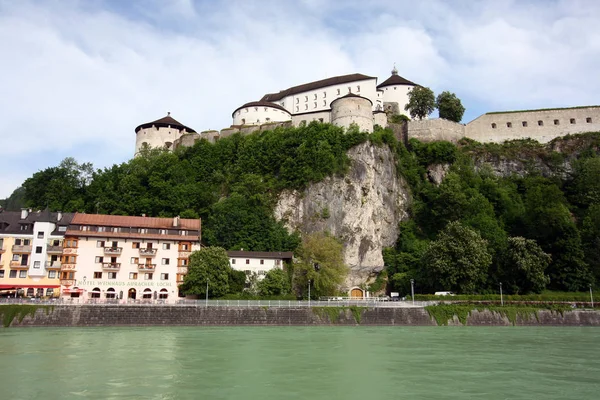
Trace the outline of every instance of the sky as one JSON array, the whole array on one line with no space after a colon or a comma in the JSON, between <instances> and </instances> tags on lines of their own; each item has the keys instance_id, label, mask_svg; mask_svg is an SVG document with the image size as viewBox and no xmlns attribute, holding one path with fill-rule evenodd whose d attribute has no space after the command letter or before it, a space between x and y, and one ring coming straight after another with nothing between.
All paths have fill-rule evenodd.
<instances>
[{"instance_id":1,"label":"sky","mask_svg":"<svg viewBox=\"0 0 600 400\"><path fill-rule=\"evenodd\" d=\"M387 0L226 0L0 0L0 157L0 198L6 197L28 177L69 157L102 168L131 159L135 143L135 126L164 117L169 111L176 120L199 131L229 127L233 110L246 102L258 100L262 95L328 77L359 72L385 81L395 63L400 75L437 93L446 90L456 93L466 108L464 123L490 111L576 106L600 104L600 27L600 1L594 0L425 0L421 1Z\"/></svg>"}]
</instances>

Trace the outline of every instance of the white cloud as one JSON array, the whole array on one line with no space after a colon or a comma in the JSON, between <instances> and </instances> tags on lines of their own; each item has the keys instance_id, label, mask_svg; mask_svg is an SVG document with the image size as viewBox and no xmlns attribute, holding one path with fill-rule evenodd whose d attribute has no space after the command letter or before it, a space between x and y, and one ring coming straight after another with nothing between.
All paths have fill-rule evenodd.
<instances>
[{"instance_id":1,"label":"white cloud","mask_svg":"<svg viewBox=\"0 0 600 400\"><path fill-rule=\"evenodd\" d=\"M195 2L184 0L116 3L122 8L111 8L102 2L70 1L0 1L0 53L5 55L0 80L0 108L3 122L0 126L0 197L6 196L24 179L37 170L54 165L67 156L94 163L98 167L128 160L134 147L134 128L139 124L160 118L168 111L181 122L198 130L219 129L230 124L230 114L237 106L271 92L324 77L356 72L387 78L395 61L402 76L437 90L454 90L463 100L470 118L488 110L598 103L596 95L600 89L595 69L600 57L600 36L595 29L600 16L600 5L591 1L533 2L485 1L464 3L397 1L379 1L365 5L363 1L331 2L308 0L299 3L276 1Z\"/></svg>"}]
</instances>

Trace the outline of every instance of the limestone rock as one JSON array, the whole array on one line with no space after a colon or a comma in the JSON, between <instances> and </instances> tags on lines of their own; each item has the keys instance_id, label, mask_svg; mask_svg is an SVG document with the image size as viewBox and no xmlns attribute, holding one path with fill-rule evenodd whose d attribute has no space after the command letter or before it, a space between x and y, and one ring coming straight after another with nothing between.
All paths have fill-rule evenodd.
<instances>
[{"instance_id":1,"label":"limestone rock","mask_svg":"<svg viewBox=\"0 0 600 400\"><path fill-rule=\"evenodd\" d=\"M395 245L398 235L398 223L408 217L406 212L410 198L408 185L396 172L394 155L386 146L378 147L369 143L364 143L350 150L348 155L352 161L350 169L346 175L329 177L320 182L309 185L304 191L286 191L281 194L275 209L275 218L283 221L290 230L298 230L303 233L327 231L344 242L344 261L351 268L346 284L348 288L364 283L377 272L383 270L382 248Z\"/></svg>"}]
</instances>

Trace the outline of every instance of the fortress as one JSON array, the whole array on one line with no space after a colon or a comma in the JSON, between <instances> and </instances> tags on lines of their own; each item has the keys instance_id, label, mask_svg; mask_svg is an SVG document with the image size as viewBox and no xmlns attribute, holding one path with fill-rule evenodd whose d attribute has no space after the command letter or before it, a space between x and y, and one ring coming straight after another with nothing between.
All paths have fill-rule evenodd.
<instances>
[{"instance_id":1,"label":"fortress","mask_svg":"<svg viewBox=\"0 0 600 400\"><path fill-rule=\"evenodd\" d=\"M260 100L247 103L235 109L232 114L232 125L220 131L212 130L199 133L172 118L169 113L166 117L140 125L135 129L136 135L135 155L144 147L173 149L182 146L190 146L200 139L205 139L211 142L238 132L244 134L272 129L278 126L296 126L314 121L333 124L347 129L355 123L361 131L372 132L375 125L386 127L396 125L388 123L388 115L404 114L409 92L412 88L419 85L399 76L395 66L389 78L377 85L377 78L357 73L329 78L292 87L275 93L265 94ZM411 120L394 130L405 139L416 138L423 141L447 140L456 141L465 137L481 142L501 142L514 139L531 138L543 143L564 135L600 130L600 106L579 107L485 113L467 124L457 123L442 119Z\"/></svg>"}]
</instances>

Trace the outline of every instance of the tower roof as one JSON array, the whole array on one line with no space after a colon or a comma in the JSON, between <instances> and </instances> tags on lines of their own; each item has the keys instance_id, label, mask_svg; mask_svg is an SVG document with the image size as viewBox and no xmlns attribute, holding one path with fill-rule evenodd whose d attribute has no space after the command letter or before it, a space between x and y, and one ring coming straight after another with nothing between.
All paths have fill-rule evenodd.
<instances>
[{"instance_id":1,"label":"tower roof","mask_svg":"<svg viewBox=\"0 0 600 400\"><path fill-rule=\"evenodd\" d=\"M135 128L136 134L139 130L149 128L153 126L160 127L171 127L176 128L180 130L184 129L189 132L195 133L195 130L182 124L170 116L170 112L168 112L167 116L166 116L155 121L142 124Z\"/></svg>"},{"instance_id":2,"label":"tower roof","mask_svg":"<svg viewBox=\"0 0 600 400\"><path fill-rule=\"evenodd\" d=\"M398 72L395 66L394 67L392 71L392 75L386 80L377 86L378 89L383 87L397 85L419 86L419 85L404 78L398 75Z\"/></svg>"},{"instance_id":3,"label":"tower roof","mask_svg":"<svg viewBox=\"0 0 600 400\"><path fill-rule=\"evenodd\" d=\"M237 108L233 111L232 116L239 110L246 107L269 107L277 109L285 112L289 114L290 114L288 110L281 106L275 103L270 102L260 100L262 101L256 101L247 103Z\"/></svg>"}]
</instances>

